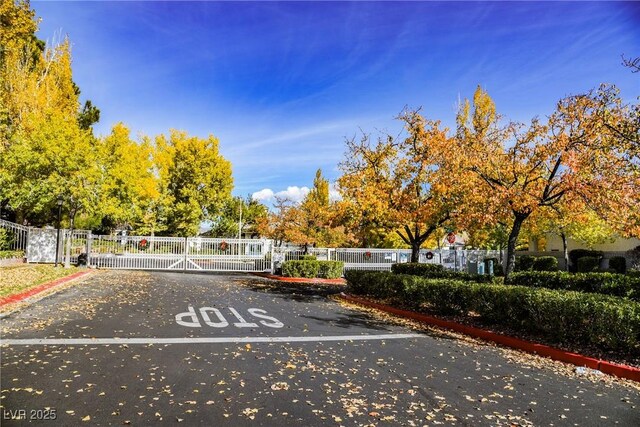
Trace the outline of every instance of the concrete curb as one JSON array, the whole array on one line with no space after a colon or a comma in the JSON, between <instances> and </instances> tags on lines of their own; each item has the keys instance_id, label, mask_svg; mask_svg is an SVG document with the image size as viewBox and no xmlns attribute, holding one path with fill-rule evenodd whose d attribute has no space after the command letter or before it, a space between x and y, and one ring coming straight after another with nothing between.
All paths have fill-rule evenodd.
<instances>
[{"instance_id":1,"label":"concrete curb","mask_svg":"<svg viewBox=\"0 0 640 427\"><path fill-rule=\"evenodd\" d=\"M332 279L310 278L302 278L286 277L274 275L267 273L251 273L257 276L283 282L296 283L326 284L335 285L346 285L345 279Z\"/></svg>"},{"instance_id":2,"label":"concrete curb","mask_svg":"<svg viewBox=\"0 0 640 427\"><path fill-rule=\"evenodd\" d=\"M42 292L69 282L76 279L94 273L91 271L81 271L64 277L53 280L19 293L0 298L0 308L8 304L16 303L37 295Z\"/></svg>"},{"instance_id":3,"label":"concrete curb","mask_svg":"<svg viewBox=\"0 0 640 427\"><path fill-rule=\"evenodd\" d=\"M493 342L509 347L551 358L551 359L595 369L608 374L640 382L640 369L633 367L609 362L558 349L552 347L499 334L478 328L440 319L430 316L414 312L399 309L342 293L340 297L344 300L428 324L448 329L474 337Z\"/></svg>"}]
</instances>

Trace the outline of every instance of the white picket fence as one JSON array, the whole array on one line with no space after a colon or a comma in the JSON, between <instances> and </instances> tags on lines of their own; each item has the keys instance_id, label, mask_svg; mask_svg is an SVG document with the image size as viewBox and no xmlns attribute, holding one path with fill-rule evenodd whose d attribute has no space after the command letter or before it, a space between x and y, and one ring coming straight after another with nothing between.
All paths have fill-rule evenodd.
<instances>
[{"instance_id":1,"label":"white picket fence","mask_svg":"<svg viewBox=\"0 0 640 427\"><path fill-rule=\"evenodd\" d=\"M70 262L74 264L81 262L94 267L111 269L248 272L275 272L284 261L301 259L305 255L313 255L320 260L343 261L345 270L390 270L393 263L409 262L412 252L406 249L354 248L306 248L290 245L275 247L273 240L261 239L235 239L192 237L130 236L116 236L92 235L90 230L60 230L58 262L64 262L68 241L71 247ZM7 229L16 236L16 246L25 249L28 262L51 263L55 261L57 230L26 227L0 220L0 227ZM499 251L455 250L438 250L421 250L418 262L438 264L452 270L484 273L484 258L501 259Z\"/></svg>"},{"instance_id":2,"label":"white picket fence","mask_svg":"<svg viewBox=\"0 0 640 427\"><path fill-rule=\"evenodd\" d=\"M289 260L300 259L305 255L313 255L319 260L332 260L344 262L344 270L376 270L387 271L391 269L392 264L409 262L411 258L411 249L358 248L306 248L286 246L274 248L274 265L276 269L283 262ZM446 249L436 250L421 249L419 257L419 263L441 264L448 269L460 271L467 271L475 273L484 273L484 260L490 258L501 259L500 251L488 250L450 250Z\"/></svg>"}]
</instances>

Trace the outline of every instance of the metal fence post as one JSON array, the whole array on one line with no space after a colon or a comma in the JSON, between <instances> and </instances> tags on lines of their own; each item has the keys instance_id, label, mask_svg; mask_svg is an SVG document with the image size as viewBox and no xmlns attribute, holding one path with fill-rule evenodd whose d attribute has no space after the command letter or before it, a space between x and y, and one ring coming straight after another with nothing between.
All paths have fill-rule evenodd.
<instances>
[{"instance_id":1,"label":"metal fence post","mask_svg":"<svg viewBox=\"0 0 640 427\"><path fill-rule=\"evenodd\" d=\"M185 237L184 242L185 242L184 257L184 262L183 271L186 271L187 269L188 250L188 237Z\"/></svg>"}]
</instances>

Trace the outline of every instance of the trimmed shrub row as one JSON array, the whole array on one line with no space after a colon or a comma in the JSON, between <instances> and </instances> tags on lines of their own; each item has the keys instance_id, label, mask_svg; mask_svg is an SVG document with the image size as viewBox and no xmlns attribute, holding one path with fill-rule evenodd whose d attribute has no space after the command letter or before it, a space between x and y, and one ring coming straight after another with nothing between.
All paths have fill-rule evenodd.
<instances>
[{"instance_id":1,"label":"trimmed shrub row","mask_svg":"<svg viewBox=\"0 0 640 427\"><path fill-rule=\"evenodd\" d=\"M543 256L539 257L536 257L533 263L533 271L557 271L559 267L558 268L559 263L557 258L553 256Z\"/></svg>"},{"instance_id":2,"label":"trimmed shrub row","mask_svg":"<svg viewBox=\"0 0 640 427\"><path fill-rule=\"evenodd\" d=\"M446 279L429 279L417 276L401 275L385 272L348 271L345 275L352 293L390 300L412 308L425 307L442 314L468 315L472 312L480 316L484 321L535 334L559 343L579 343L604 349L628 352L632 354L640 350L640 304L635 302L610 296L569 291L506 285L492 285Z\"/></svg>"},{"instance_id":3,"label":"trimmed shrub row","mask_svg":"<svg viewBox=\"0 0 640 427\"><path fill-rule=\"evenodd\" d=\"M556 257L552 256L545 256L537 257L529 255L523 255L516 258L515 271L558 271L558 261Z\"/></svg>"},{"instance_id":4,"label":"trimmed shrub row","mask_svg":"<svg viewBox=\"0 0 640 427\"><path fill-rule=\"evenodd\" d=\"M600 261L605 254L601 251L585 249L574 249L569 252L570 267L570 271L575 272L588 272L594 270L589 270L596 261L592 260L582 262L582 268L588 270L581 270L580 268L581 266L579 260L586 257L591 258L596 258L598 267Z\"/></svg>"},{"instance_id":5,"label":"trimmed shrub row","mask_svg":"<svg viewBox=\"0 0 640 427\"><path fill-rule=\"evenodd\" d=\"M625 274L627 269L626 268L626 258L622 256L615 256L609 259L609 269L614 270L615 270L616 273L621 274Z\"/></svg>"},{"instance_id":6,"label":"trimmed shrub row","mask_svg":"<svg viewBox=\"0 0 640 427\"><path fill-rule=\"evenodd\" d=\"M344 262L340 261L317 261L319 264L319 271L318 278L334 279L341 278L343 273L344 266Z\"/></svg>"},{"instance_id":7,"label":"trimmed shrub row","mask_svg":"<svg viewBox=\"0 0 640 427\"><path fill-rule=\"evenodd\" d=\"M315 278L322 278L331 279L340 278L342 274L344 263L340 261L318 261L314 259L308 259L304 260L295 260L285 261L282 265L282 272L283 276L290 277Z\"/></svg>"},{"instance_id":8,"label":"trimmed shrub row","mask_svg":"<svg viewBox=\"0 0 640 427\"><path fill-rule=\"evenodd\" d=\"M600 266L603 256L603 252L590 250L578 249L570 252L570 271L584 273L601 271ZM547 256L537 257L529 255L523 255L516 258L515 271L558 271L558 259L553 256ZM626 274L626 259L622 256L614 256L609 261L608 272Z\"/></svg>"},{"instance_id":9,"label":"trimmed shrub row","mask_svg":"<svg viewBox=\"0 0 640 427\"><path fill-rule=\"evenodd\" d=\"M492 276L486 275L471 274L463 272L458 272L450 270L446 270L443 266L436 264L404 263L399 263L391 265L391 271L396 274L403 274L428 278L451 279L481 283L490 283L494 280Z\"/></svg>"},{"instance_id":10,"label":"trimmed shrub row","mask_svg":"<svg viewBox=\"0 0 640 427\"><path fill-rule=\"evenodd\" d=\"M599 271L600 265L600 258L592 256L587 256L578 258L577 263L577 272L582 273L596 272Z\"/></svg>"},{"instance_id":11,"label":"trimmed shrub row","mask_svg":"<svg viewBox=\"0 0 640 427\"><path fill-rule=\"evenodd\" d=\"M518 256L515 261L514 271L529 271L533 269L533 265L535 261L535 256L527 255L521 255L523 256Z\"/></svg>"},{"instance_id":12,"label":"trimmed shrub row","mask_svg":"<svg viewBox=\"0 0 640 427\"><path fill-rule=\"evenodd\" d=\"M506 285L510 285L554 289L568 290L592 293L597 293L621 297L627 297L640 302L640 279L624 275L608 273L581 273L528 271L526 272L514 272L505 282Z\"/></svg>"}]
</instances>

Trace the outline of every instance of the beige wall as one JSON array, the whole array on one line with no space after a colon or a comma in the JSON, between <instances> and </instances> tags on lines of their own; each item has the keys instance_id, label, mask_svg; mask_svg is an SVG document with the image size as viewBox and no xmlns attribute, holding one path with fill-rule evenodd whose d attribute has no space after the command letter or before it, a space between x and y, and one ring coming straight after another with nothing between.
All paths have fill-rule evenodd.
<instances>
[{"instance_id":1,"label":"beige wall","mask_svg":"<svg viewBox=\"0 0 640 427\"><path fill-rule=\"evenodd\" d=\"M567 241L568 250L570 251L574 249L591 249L603 251L628 251L640 245L640 239L634 238L628 239L618 238L611 242L596 245L592 248L568 238ZM546 251L562 251L563 247L561 237L553 234L548 234L546 237Z\"/></svg>"}]
</instances>

